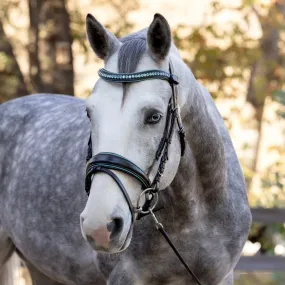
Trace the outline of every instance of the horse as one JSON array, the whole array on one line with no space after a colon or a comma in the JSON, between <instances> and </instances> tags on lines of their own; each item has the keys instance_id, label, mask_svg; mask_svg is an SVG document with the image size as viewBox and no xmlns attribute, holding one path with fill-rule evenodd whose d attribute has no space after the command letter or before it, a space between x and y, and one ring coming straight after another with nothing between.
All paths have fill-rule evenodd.
<instances>
[{"instance_id":1,"label":"horse","mask_svg":"<svg viewBox=\"0 0 285 285\"><path fill-rule=\"evenodd\" d=\"M13 252L17 252L26 263L31 275L34 285L51 285L66 284L71 285L86 284L106 284L98 269L96 255L85 242L80 234L79 215L87 200L84 191L84 159L86 155L89 132L89 126L85 113L85 101L69 96L60 95L41 94L27 96L0 104L0 112L1 124L0 131L1 141L0 156L1 166L0 175L1 179L0 198L0 269Z\"/></svg>"},{"instance_id":2,"label":"horse","mask_svg":"<svg viewBox=\"0 0 285 285\"><path fill-rule=\"evenodd\" d=\"M177 49L171 39L169 24L162 15L156 14L148 29L118 39L89 13L86 18L87 38L96 55L104 60L105 68L99 72L100 78L86 101L62 95L45 94L28 96L5 103L0 106L1 162L0 215L0 269L14 250L18 252L29 268L34 285L149 284L191 284L232 285L234 268L239 258L251 224L251 218L242 171L228 132L220 115L208 91L198 82L181 58ZM188 274L158 230L159 225L164 228L175 247L199 281ZM88 161L85 175L85 157L88 152ZM84 192L84 181L88 196Z\"/></svg>"}]
</instances>

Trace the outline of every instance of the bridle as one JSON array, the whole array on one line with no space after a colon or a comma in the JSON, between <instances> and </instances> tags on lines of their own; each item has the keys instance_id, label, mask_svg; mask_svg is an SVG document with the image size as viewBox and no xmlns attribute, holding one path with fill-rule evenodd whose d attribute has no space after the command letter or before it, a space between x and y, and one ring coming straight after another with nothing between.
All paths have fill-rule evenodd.
<instances>
[{"instance_id":1,"label":"bridle","mask_svg":"<svg viewBox=\"0 0 285 285\"><path fill-rule=\"evenodd\" d=\"M116 183L124 196L132 215L132 222L133 224L136 216L137 220L146 215L151 214L155 222L156 228L161 232L187 270L194 279L201 285L201 283L185 262L169 238L161 223L158 222L154 213L157 209L156 208L158 200L159 183L165 169L165 165L168 159L168 150L172 140L175 123L177 124L181 148L181 156L183 156L185 151L185 134L179 114L178 110L176 85L179 84L177 76L173 74L173 66L170 60L169 67L169 72L158 70L149 70L141 72L129 73L113 73L103 68L99 70L98 75L104 80L113 83L133 83L147 80L156 79L165 80L169 82L172 92L168 105L165 125L163 135L159 144L154 160L159 162L158 170L152 182L150 180L147 174L142 169L132 162L124 157L115 153L105 152L101 152L92 157L92 141L90 136L88 147L87 161L85 181L85 191L89 197L92 180L95 174L102 172L110 176ZM119 171L131 176L137 180L142 186L142 192L137 202L136 206L133 205L128 193L123 184L113 170ZM140 200L145 195L145 201L143 205L140 205Z\"/></svg>"},{"instance_id":2,"label":"bridle","mask_svg":"<svg viewBox=\"0 0 285 285\"><path fill-rule=\"evenodd\" d=\"M171 143L173 135L175 122L177 123L181 146L181 156L183 156L185 149L185 133L183 129L181 120L178 111L176 86L178 83L178 77L172 73L173 68L170 61L169 68L169 72L158 70L151 70L133 73L113 73L105 69L100 69L98 73L103 80L114 83L131 83L154 79L167 80L171 86L172 94L169 100L168 105L165 125L163 135L155 155L156 162L160 160L158 170L152 182L150 180L147 174L132 162L124 157L114 153L104 152L98 154L92 157L92 148L88 152L85 185L85 189L88 196L90 191L93 175L99 172L103 172L111 177L116 182L123 194L128 204L134 221L136 213L138 219L147 214L147 209L150 205L150 201L157 193L160 180L163 174L168 157L169 146ZM112 170L120 171L133 177L142 185L142 189L147 196L146 203L141 207L136 206L134 207L124 186L118 177ZM89 143L89 148L93 146L90 138Z\"/></svg>"}]
</instances>

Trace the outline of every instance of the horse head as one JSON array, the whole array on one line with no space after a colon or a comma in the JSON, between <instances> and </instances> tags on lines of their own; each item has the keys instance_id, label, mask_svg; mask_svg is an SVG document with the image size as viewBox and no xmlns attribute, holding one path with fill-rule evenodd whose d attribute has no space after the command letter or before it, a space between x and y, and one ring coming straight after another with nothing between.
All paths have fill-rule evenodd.
<instances>
[{"instance_id":1,"label":"horse head","mask_svg":"<svg viewBox=\"0 0 285 285\"><path fill-rule=\"evenodd\" d=\"M162 15L156 14L149 28L128 36L119 40L102 26L92 15L87 15L87 35L91 46L98 57L104 60L104 69L99 74L101 78L97 81L92 93L87 100L87 112L91 125L92 154L112 155L103 164L104 168L111 160L124 159L124 163L129 163L137 167L146 180L153 181L157 178L157 174L161 169L161 158L168 161L163 166L164 175L160 178L156 186L158 190L164 189L171 184L177 172L181 157L181 145L178 131L179 125L174 124L172 134L166 134L172 123L168 117L174 115L173 120L180 120L179 110L182 110L186 100L186 92L182 90L184 77L183 72L185 66L171 40L171 34L169 26L166 20ZM123 186L119 188L118 183L105 171L99 171L94 175L90 175L90 194L86 206L81 215L81 227L83 236L91 245L94 249L114 253L121 251L127 248L131 240L133 228L133 221L137 213L132 213L131 207L136 204L142 192L142 183L127 171L121 171L113 168L112 171ZM179 97L174 109L171 100L175 87L179 92ZM123 76L129 74L130 83L123 79L121 84L115 83L116 76ZM173 71L179 78L179 85L169 84ZM148 76L148 71L151 80L135 80L137 76ZM165 79L170 75L169 80L162 80L159 76L159 72L165 73ZM124 187L126 194L119 190ZM162 150L167 146L167 154ZM171 61L172 71L169 70ZM159 154L158 148L162 148ZM166 140L163 145L162 139Z\"/></svg>"}]
</instances>

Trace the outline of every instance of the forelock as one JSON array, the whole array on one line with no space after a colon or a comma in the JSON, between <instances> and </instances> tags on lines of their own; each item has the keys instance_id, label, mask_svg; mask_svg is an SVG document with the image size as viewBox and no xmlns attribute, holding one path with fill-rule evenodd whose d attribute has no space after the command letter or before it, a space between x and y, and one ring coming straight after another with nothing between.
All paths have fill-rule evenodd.
<instances>
[{"instance_id":1,"label":"forelock","mask_svg":"<svg viewBox=\"0 0 285 285\"><path fill-rule=\"evenodd\" d=\"M121 42L123 43L119 50L118 59L118 72L121 73L131 73L135 72L136 69L139 62L146 50L146 29L133 34L127 36L120 39Z\"/></svg>"}]
</instances>

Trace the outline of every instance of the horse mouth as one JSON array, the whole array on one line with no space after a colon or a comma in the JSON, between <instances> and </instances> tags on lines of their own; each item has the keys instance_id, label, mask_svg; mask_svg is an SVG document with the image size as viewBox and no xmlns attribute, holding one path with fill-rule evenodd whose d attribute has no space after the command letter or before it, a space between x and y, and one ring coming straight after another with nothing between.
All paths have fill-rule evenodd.
<instances>
[{"instance_id":1,"label":"horse mouth","mask_svg":"<svg viewBox=\"0 0 285 285\"><path fill-rule=\"evenodd\" d=\"M87 236L86 239L86 240L93 250L99 252L113 254L117 253L122 252L127 249L130 244L132 236L133 229L133 225L131 225L128 231L126 236L123 240L121 239L111 239L109 245L106 247L97 245L95 240Z\"/></svg>"},{"instance_id":2,"label":"horse mouth","mask_svg":"<svg viewBox=\"0 0 285 285\"><path fill-rule=\"evenodd\" d=\"M122 252L127 249L130 244L132 236L133 230L133 225L132 223L129 229L128 233L125 239L123 244L119 250L119 252Z\"/></svg>"}]
</instances>

